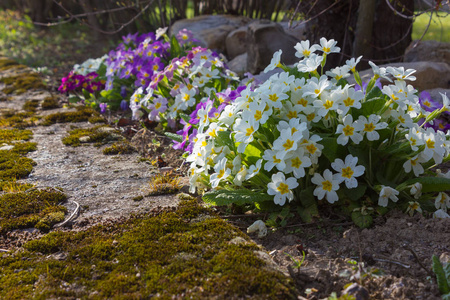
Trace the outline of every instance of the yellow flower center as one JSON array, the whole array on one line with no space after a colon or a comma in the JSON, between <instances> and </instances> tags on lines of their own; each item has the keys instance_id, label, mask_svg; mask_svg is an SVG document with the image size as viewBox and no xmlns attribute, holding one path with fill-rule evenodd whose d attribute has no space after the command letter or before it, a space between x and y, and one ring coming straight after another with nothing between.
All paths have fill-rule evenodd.
<instances>
[{"instance_id":1,"label":"yellow flower center","mask_svg":"<svg viewBox=\"0 0 450 300\"><path fill-rule=\"evenodd\" d=\"M368 123L364 125L364 131L369 132L371 132L375 130L375 127L373 123Z\"/></svg>"},{"instance_id":2,"label":"yellow flower center","mask_svg":"<svg viewBox=\"0 0 450 300\"><path fill-rule=\"evenodd\" d=\"M303 55L307 57L308 56L309 56L311 52L307 49L304 49L302 53L303 53Z\"/></svg>"},{"instance_id":3,"label":"yellow flower center","mask_svg":"<svg viewBox=\"0 0 450 300\"><path fill-rule=\"evenodd\" d=\"M349 179L353 177L354 172L351 167L347 167L342 169L342 177L349 178Z\"/></svg>"},{"instance_id":4,"label":"yellow flower center","mask_svg":"<svg viewBox=\"0 0 450 300\"><path fill-rule=\"evenodd\" d=\"M427 147L431 149L433 149L435 146L435 141L434 141L430 139L429 138L426 142Z\"/></svg>"},{"instance_id":5,"label":"yellow flower center","mask_svg":"<svg viewBox=\"0 0 450 300\"><path fill-rule=\"evenodd\" d=\"M292 166L292 167L297 168L299 168L301 166L302 162L298 157L295 157L295 158L291 160Z\"/></svg>"},{"instance_id":6,"label":"yellow flower center","mask_svg":"<svg viewBox=\"0 0 450 300\"><path fill-rule=\"evenodd\" d=\"M313 144L310 144L306 146L307 151L311 154L313 154L317 151L317 147Z\"/></svg>"},{"instance_id":7,"label":"yellow flower center","mask_svg":"<svg viewBox=\"0 0 450 300\"><path fill-rule=\"evenodd\" d=\"M257 110L255 114L254 115L255 120L258 121L262 118L262 112L258 110Z\"/></svg>"},{"instance_id":8,"label":"yellow flower center","mask_svg":"<svg viewBox=\"0 0 450 300\"><path fill-rule=\"evenodd\" d=\"M219 172L218 177L218 178L222 178L224 176L225 172L222 168Z\"/></svg>"},{"instance_id":9,"label":"yellow flower center","mask_svg":"<svg viewBox=\"0 0 450 300\"><path fill-rule=\"evenodd\" d=\"M278 94L271 94L270 96L269 94L269 99L274 102L275 102L280 98L276 95Z\"/></svg>"},{"instance_id":10,"label":"yellow flower center","mask_svg":"<svg viewBox=\"0 0 450 300\"><path fill-rule=\"evenodd\" d=\"M159 102L155 104L155 108L158 109L161 107L161 102L160 104Z\"/></svg>"},{"instance_id":11,"label":"yellow flower center","mask_svg":"<svg viewBox=\"0 0 450 300\"><path fill-rule=\"evenodd\" d=\"M285 143L284 142L283 146L285 150L286 151L287 151L293 147L294 143L294 141L289 139L287 139Z\"/></svg>"},{"instance_id":12,"label":"yellow flower center","mask_svg":"<svg viewBox=\"0 0 450 300\"><path fill-rule=\"evenodd\" d=\"M289 111L287 115L286 115L289 119L296 118L297 118L298 115L296 111Z\"/></svg>"},{"instance_id":13,"label":"yellow flower center","mask_svg":"<svg viewBox=\"0 0 450 300\"><path fill-rule=\"evenodd\" d=\"M250 127L246 129L246 136L251 136L253 134L254 130L253 126L250 126Z\"/></svg>"},{"instance_id":14,"label":"yellow flower center","mask_svg":"<svg viewBox=\"0 0 450 300\"><path fill-rule=\"evenodd\" d=\"M281 182L277 188L278 192L281 192L279 193L284 194L289 193L289 186L286 184L282 182Z\"/></svg>"},{"instance_id":15,"label":"yellow flower center","mask_svg":"<svg viewBox=\"0 0 450 300\"><path fill-rule=\"evenodd\" d=\"M328 47L323 47L323 52L325 53L329 53L331 49Z\"/></svg>"},{"instance_id":16,"label":"yellow flower center","mask_svg":"<svg viewBox=\"0 0 450 300\"><path fill-rule=\"evenodd\" d=\"M303 106L304 107L306 107L308 103L308 101L306 99L302 98L296 102L298 103L296 104L299 104Z\"/></svg>"},{"instance_id":17,"label":"yellow flower center","mask_svg":"<svg viewBox=\"0 0 450 300\"><path fill-rule=\"evenodd\" d=\"M345 105L345 106L349 107L347 106L352 106L354 104L355 100L349 97L347 99L343 100L343 101Z\"/></svg>"},{"instance_id":18,"label":"yellow flower center","mask_svg":"<svg viewBox=\"0 0 450 300\"><path fill-rule=\"evenodd\" d=\"M334 102L329 100L326 100L325 104L324 102L324 106L327 110L331 108L332 107Z\"/></svg>"},{"instance_id":19,"label":"yellow flower center","mask_svg":"<svg viewBox=\"0 0 450 300\"><path fill-rule=\"evenodd\" d=\"M311 122L315 117L315 113L310 113L312 114L308 114L307 117L307 121Z\"/></svg>"},{"instance_id":20,"label":"yellow flower center","mask_svg":"<svg viewBox=\"0 0 450 300\"><path fill-rule=\"evenodd\" d=\"M323 190L325 190L329 192L332 190L332 183L329 181L327 180L322 182L322 186Z\"/></svg>"},{"instance_id":21,"label":"yellow flower center","mask_svg":"<svg viewBox=\"0 0 450 300\"><path fill-rule=\"evenodd\" d=\"M190 99L190 95L189 94L185 94L183 98L185 100L183 101L188 101Z\"/></svg>"},{"instance_id":22,"label":"yellow flower center","mask_svg":"<svg viewBox=\"0 0 450 300\"><path fill-rule=\"evenodd\" d=\"M351 125L346 125L343 129L343 134L344 132L345 136L352 136L354 132L354 127L350 126Z\"/></svg>"},{"instance_id":23,"label":"yellow flower center","mask_svg":"<svg viewBox=\"0 0 450 300\"><path fill-rule=\"evenodd\" d=\"M279 159L275 156L277 155L274 155L273 158L274 163L280 163L281 161L281 159Z\"/></svg>"}]
</instances>

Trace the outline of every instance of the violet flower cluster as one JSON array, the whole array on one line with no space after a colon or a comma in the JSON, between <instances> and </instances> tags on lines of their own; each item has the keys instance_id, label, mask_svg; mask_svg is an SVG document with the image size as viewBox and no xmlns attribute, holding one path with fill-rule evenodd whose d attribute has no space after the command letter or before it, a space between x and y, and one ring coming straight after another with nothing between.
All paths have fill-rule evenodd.
<instances>
[{"instance_id":1,"label":"violet flower cluster","mask_svg":"<svg viewBox=\"0 0 450 300\"><path fill-rule=\"evenodd\" d=\"M106 83L102 80L99 80L98 77L99 75L95 72L88 73L87 75L77 74L72 70L66 77L62 78L62 82L58 90L62 93L79 93L85 90L91 93L96 93L104 89Z\"/></svg>"}]
</instances>

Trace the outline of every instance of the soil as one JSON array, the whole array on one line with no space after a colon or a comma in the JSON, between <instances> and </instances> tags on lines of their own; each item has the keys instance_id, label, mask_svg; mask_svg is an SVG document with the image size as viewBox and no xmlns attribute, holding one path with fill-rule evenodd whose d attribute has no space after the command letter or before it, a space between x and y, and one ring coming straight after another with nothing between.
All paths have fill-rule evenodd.
<instances>
[{"instance_id":1,"label":"soil","mask_svg":"<svg viewBox=\"0 0 450 300\"><path fill-rule=\"evenodd\" d=\"M323 299L335 291L339 296L348 284L355 283L350 289L363 299L392 299L441 299L431 267L432 255L440 256L442 260L450 260L450 219L439 220L426 218L420 215L411 217L401 212L393 212L376 220L372 229L359 229L346 220L329 218L310 224L296 224L294 219L286 227L269 230L268 236L259 238L255 232L249 236L265 249L281 272L292 277L299 292L299 299ZM67 207L71 213L76 209L76 202L81 208L78 217L72 221L72 227L77 228L107 220L119 219L134 213L140 213L177 205L179 199L173 195L147 196L149 185L155 175L164 172L178 172L182 180L182 191L186 192L188 182L180 152L172 149L169 140L160 134L148 129L143 129L132 123L118 127L137 149L137 153L112 156L102 155L102 149L108 145L97 147L89 144L78 147L63 146L61 140L73 126L84 128L95 125L87 123L55 124L47 127L38 125L32 128L34 135L33 141L38 142L38 150L27 155L37 163L29 177L23 181L42 186L61 187L68 196ZM8 250L18 247L25 241L42 235L36 229L12 231L6 239L0 240L0 248ZM21 95L13 95L11 100L0 102L0 108L20 108L26 100L36 99L41 100L50 95L48 91L31 91ZM245 215L226 216L219 207L218 212L231 223L245 231L259 216ZM37 112L41 115L68 110L62 108L55 110ZM305 257L300 267L295 269L295 261L301 261L304 253ZM121 116L111 116L110 120Z\"/></svg>"}]
</instances>

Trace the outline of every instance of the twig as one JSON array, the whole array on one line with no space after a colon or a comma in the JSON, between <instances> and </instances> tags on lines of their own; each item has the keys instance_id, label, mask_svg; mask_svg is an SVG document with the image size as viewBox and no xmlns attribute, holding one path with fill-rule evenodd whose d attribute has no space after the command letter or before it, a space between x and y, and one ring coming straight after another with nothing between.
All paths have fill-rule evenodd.
<instances>
[{"instance_id":1,"label":"twig","mask_svg":"<svg viewBox=\"0 0 450 300\"><path fill-rule=\"evenodd\" d=\"M78 215L80 210L80 206L76 201L68 200L76 204L76 207L72 214L65 220L62 222L54 225L53 227L56 228L65 226L68 222L73 221Z\"/></svg>"},{"instance_id":2,"label":"twig","mask_svg":"<svg viewBox=\"0 0 450 300\"><path fill-rule=\"evenodd\" d=\"M426 271L428 275L433 276L434 276L430 269L426 268L423 264L421 260L418 256L416 252L411 248L408 245L404 244L403 247L406 251L407 250L412 253L412 254L415 258L420 266Z\"/></svg>"},{"instance_id":3,"label":"twig","mask_svg":"<svg viewBox=\"0 0 450 300\"><path fill-rule=\"evenodd\" d=\"M6 249L0 249L0 252L5 252L5 253L10 251Z\"/></svg>"}]
</instances>

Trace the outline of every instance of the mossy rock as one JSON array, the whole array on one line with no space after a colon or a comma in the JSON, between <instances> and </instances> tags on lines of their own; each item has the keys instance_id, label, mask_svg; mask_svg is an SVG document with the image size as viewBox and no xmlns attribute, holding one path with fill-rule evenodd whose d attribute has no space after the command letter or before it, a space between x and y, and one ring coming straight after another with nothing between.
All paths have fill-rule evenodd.
<instances>
[{"instance_id":1,"label":"mossy rock","mask_svg":"<svg viewBox=\"0 0 450 300\"><path fill-rule=\"evenodd\" d=\"M4 77L0 79L0 83L1 82L7 85L2 91L6 94L11 94L15 92L17 94L22 94L30 90L44 89L47 88L39 74L35 73L29 73L27 74L22 74L9 77Z\"/></svg>"},{"instance_id":2,"label":"mossy rock","mask_svg":"<svg viewBox=\"0 0 450 300\"><path fill-rule=\"evenodd\" d=\"M36 112L38 107L39 107L39 100L33 99L35 100L30 100L26 101L22 107L23 110L31 112Z\"/></svg>"},{"instance_id":3,"label":"mossy rock","mask_svg":"<svg viewBox=\"0 0 450 300\"><path fill-rule=\"evenodd\" d=\"M41 118L36 116L34 112L23 112L19 113L15 111L11 110L9 111L4 111L1 118L0 119L0 128L8 128L12 127L14 128L23 129L29 127L34 126L36 122Z\"/></svg>"},{"instance_id":4,"label":"mossy rock","mask_svg":"<svg viewBox=\"0 0 450 300\"><path fill-rule=\"evenodd\" d=\"M68 209L58 204L65 202L67 198L65 194L58 190L47 188L49 189L38 189L29 191L13 193L8 193L0 196L0 233L4 234L8 231L19 228L27 228L34 227L47 232L53 225L64 220L64 216Z\"/></svg>"},{"instance_id":5,"label":"mossy rock","mask_svg":"<svg viewBox=\"0 0 450 300\"><path fill-rule=\"evenodd\" d=\"M30 158L24 157L17 153L5 150L0 150L0 180L12 180L24 178L28 176L32 172L33 167L36 163Z\"/></svg>"},{"instance_id":6,"label":"mossy rock","mask_svg":"<svg viewBox=\"0 0 450 300\"><path fill-rule=\"evenodd\" d=\"M98 112L93 109L82 106L76 107L77 111L71 112L61 112L53 114L46 116L43 120L42 125L47 126L57 123L67 123L80 122L84 122L88 121L92 123L100 123L100 120L102 120L102 123L105 123L104 117L103 119Z\"/></svg>"},{"instance_id":7,"label":"mossy rock","mask_svg":"<svg viewBox=\"0 0 450 300\"><path fill-rule=\"evenodd\" d=\"M151 298L168 299L176 298L187 299L296 299L296 291L290 279L272 268L255 253L260 248L240 231L194 201L182 201L179 208L175 211L167 210L157 215L136 216L122 222L99 225L77 232L52 232L39 239L24 244L25 251L3 255L0 264L0 298L17 299L53 299L57 298L106 299L147 299ZM237 238L243 242L237 243L229 242Z\"/></svg>"},{"instance_id":8,"label":"mossy rock","mask_svg":"<svg viewBox=\"0 0 450 300\"><path fill-rule=\"evenodd\" d=\"M136 151L136 149L127 141L120 141L114 143L110 146L103 149L103 154L106 155L115 155L130 154Z\"/></svg>"},{"instance_id":9,"label":"mossy rock","mask_svg":"<svg viewBox=\"0 0 450 300\"><path fill-rule=\"evenodd\" d=\"M33 134L31 130L8 129L0 129L0 144L3 143L7 143L13 141L18 141L23 140L25 141L31 139Z\"/></svg>"},{"instance_id":10,"label":"mossy rock","mask_svg":"<svg viewBox=\"0 0 450 300\"><path fill-rule=\"evenodd\" d=\"M45 97L41 104L41 108L44 110L48 110L58 108L60 107L59 101L57 97L53 96Z\"/></svg>"},{"instance_id":11,"label":"mossy rock","mask_svg":"<svg viewBox=\"0 0 450 300\"><path fill-rule=\"evenodd\" d=\"M115 130L112 127L101 125L92 128L82 129L79 128L69 131L69 135L62 139L63 144L69 146L77 147L84 143L87 144L93 144L98 147L102 145L106 144L112 141L123 139L119 131Z\"/></svg>"}]
</instances>

